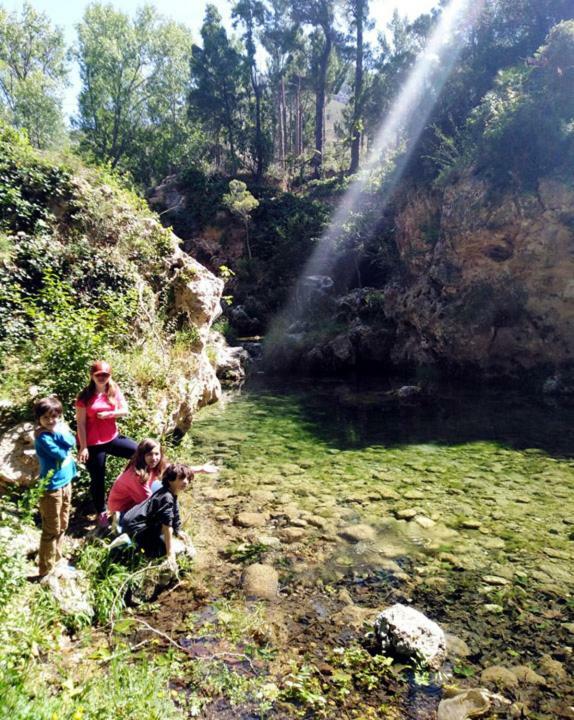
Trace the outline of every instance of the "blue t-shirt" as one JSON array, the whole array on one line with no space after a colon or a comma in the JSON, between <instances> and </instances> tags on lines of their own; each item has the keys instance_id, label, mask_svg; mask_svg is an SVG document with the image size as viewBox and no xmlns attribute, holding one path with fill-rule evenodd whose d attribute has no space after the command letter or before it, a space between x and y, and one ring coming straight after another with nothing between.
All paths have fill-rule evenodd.
<instances>
[{"instance_id":1,"label":"blue t-shirt","mask_svg":"<svg viewBox=\"0 0 574 720\"><path fill-rule=\"evenodd\" d=\"M76 464L70 452L76 443L74 435L67 429L57 429L61 426L57 426L54 432L43 431L35 438L35 448L40 466L40 478L50 477L46 487L46 491L54 491L70 483L77 473Z\"/></svg>"}]
</instances>

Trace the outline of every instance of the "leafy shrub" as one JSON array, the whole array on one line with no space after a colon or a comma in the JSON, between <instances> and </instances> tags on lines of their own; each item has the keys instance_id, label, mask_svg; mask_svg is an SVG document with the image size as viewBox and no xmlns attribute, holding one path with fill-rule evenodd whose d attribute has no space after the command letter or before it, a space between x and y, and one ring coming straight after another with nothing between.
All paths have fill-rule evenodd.
<instances>
[{"instance_id":1,"label":"leafy shrub","mask_svg":"<svg viewBox=\"0 0 574 720\"><path fill-rule=\"evenodd\" d=\"M51 210L55 203L71 196L70 175L65 168L56 166L40 157L31 147L24 134L0 122L0 229L16 231L35 232L39 227L45 227L54 220Z\"/></svg>"},{"instance_id":2,"label":"leafy shrub","mask_svg":"<svg viewBox=\"0 0 574 720\"><path fill-rule=\"evenodd\" d=\"M500 72L492 91L487 93L469 121L469 129L476 137L476 156L480 166L497 182L519 181L527 187L533 185L538 177L563 170L570 171L574 158L574 20L557 24L549 34L544 45L539 49L530 67L516 66Z\"/></svg>"}]
</instances>

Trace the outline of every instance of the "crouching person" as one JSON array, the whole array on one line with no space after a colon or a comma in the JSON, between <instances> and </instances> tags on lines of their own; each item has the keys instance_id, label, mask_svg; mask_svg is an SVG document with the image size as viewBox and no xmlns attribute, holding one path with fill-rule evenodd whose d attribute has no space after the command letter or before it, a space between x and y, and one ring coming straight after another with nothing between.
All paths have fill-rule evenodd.
<instances>
[{"instance_id":1,"label":"crouching person","mask_svg":"<svg viewBox=\"0 0 574 720\"><path fill-rule=\"evenodd\" d=\"M137 547L142 549L148 558L158 558L165 555L171 563L175 560L177 546L183 549L178 537L188 543L186 536L181 531L181 525L178 501L178 495L188 487L193 477L193 472L188 466L181 464L169 464L162 475L162 487L150 497L127 511L123 517L122 524L123 529Z\"/></svg>"}]
</instances>

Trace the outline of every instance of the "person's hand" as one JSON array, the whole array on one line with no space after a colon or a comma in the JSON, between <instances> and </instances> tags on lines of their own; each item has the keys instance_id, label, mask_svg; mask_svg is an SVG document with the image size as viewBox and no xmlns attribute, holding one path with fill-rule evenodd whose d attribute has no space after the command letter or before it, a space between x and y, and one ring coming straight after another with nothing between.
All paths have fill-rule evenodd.
<instances>
[{"instance_id":1,"label":"person's hand","mask_svg":"<svg viewBox=\"0 0 574 720\"><path fill-rule=\"evenodd\" d=\"M212 474L219 472L219 467L213 463L205 463L202 467L202 471L203 473Z\"/></svg>"},{"instance_id":2,"label":"person's hand","mask_svg":"<svg viewBox=\"0 0 574 720\"><path fill-rule=\"evenodd\" d=\"M167 556L167 564L170 570L176 575L178 575L178 567L175 553L169 553L171 554Z\"/></svg>"},{"instance_id":3,"label":"person's hand","mask_svg":"<svg viewBox=\"0 0 574 720\"><path fill-rule=\"evenodd\" d=\"M101 411L96 414L98 415L96 415L98 419L107 419L115 417L115 411L111 410L109 411Z\"/></svg>"},{"instance_id":4,"label":"person's hand","mask_svg":"<svg viewBox=\"0 0 574 720\"><path fill-rule=\"evenodd\" d=\"M84 448L79 451L78 457L78 461L81 463L86 463L89 457L89 452L87 448Z\"/></svg>"}]
</instances>

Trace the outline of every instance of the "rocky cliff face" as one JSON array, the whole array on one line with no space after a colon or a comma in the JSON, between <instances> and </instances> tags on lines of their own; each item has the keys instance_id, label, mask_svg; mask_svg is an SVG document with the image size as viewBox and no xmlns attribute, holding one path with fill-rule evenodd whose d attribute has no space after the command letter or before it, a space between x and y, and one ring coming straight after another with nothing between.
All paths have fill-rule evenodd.
<instances>
[{"instance_id":1,"label":"rocky cliff face","mask_svg":"<svg viewBox=\"0 0 574 720\"><path fill-rule=\"evenodd\" d=\"M365 366L377 371L389 368L433 366L443 371L477 371L484 377L516 376L535 369L551 372L569 365L574 359L574 189L552 179L541 180L535 193L495 193L490 185L469 172L442 192L410 191L393 220L396 263L385 286L356 288L343 296L317 291L308 304L309 308L267 354L272 367L298 367L317 372L338 371Z\"/></svg>"},{"instance_id":2,"label":"rocky cliff face","mask_svg":"<svg viewBox=\"0 0 574 720\"><path fill-rule=\"evenodd\" d=\"M441 363L459 366L474 366L491 375L514 373L542 366L558 366L574 359L574 189L552 180L541 180L536 193L496 195L486 183L469 175L447 188L438 202L423 195L413 195L397 219L397 245L407 279L384 289L384 314L396 327L390 356L395 363L413 362L417 364Z\"/></svg>"}]
</instances>

